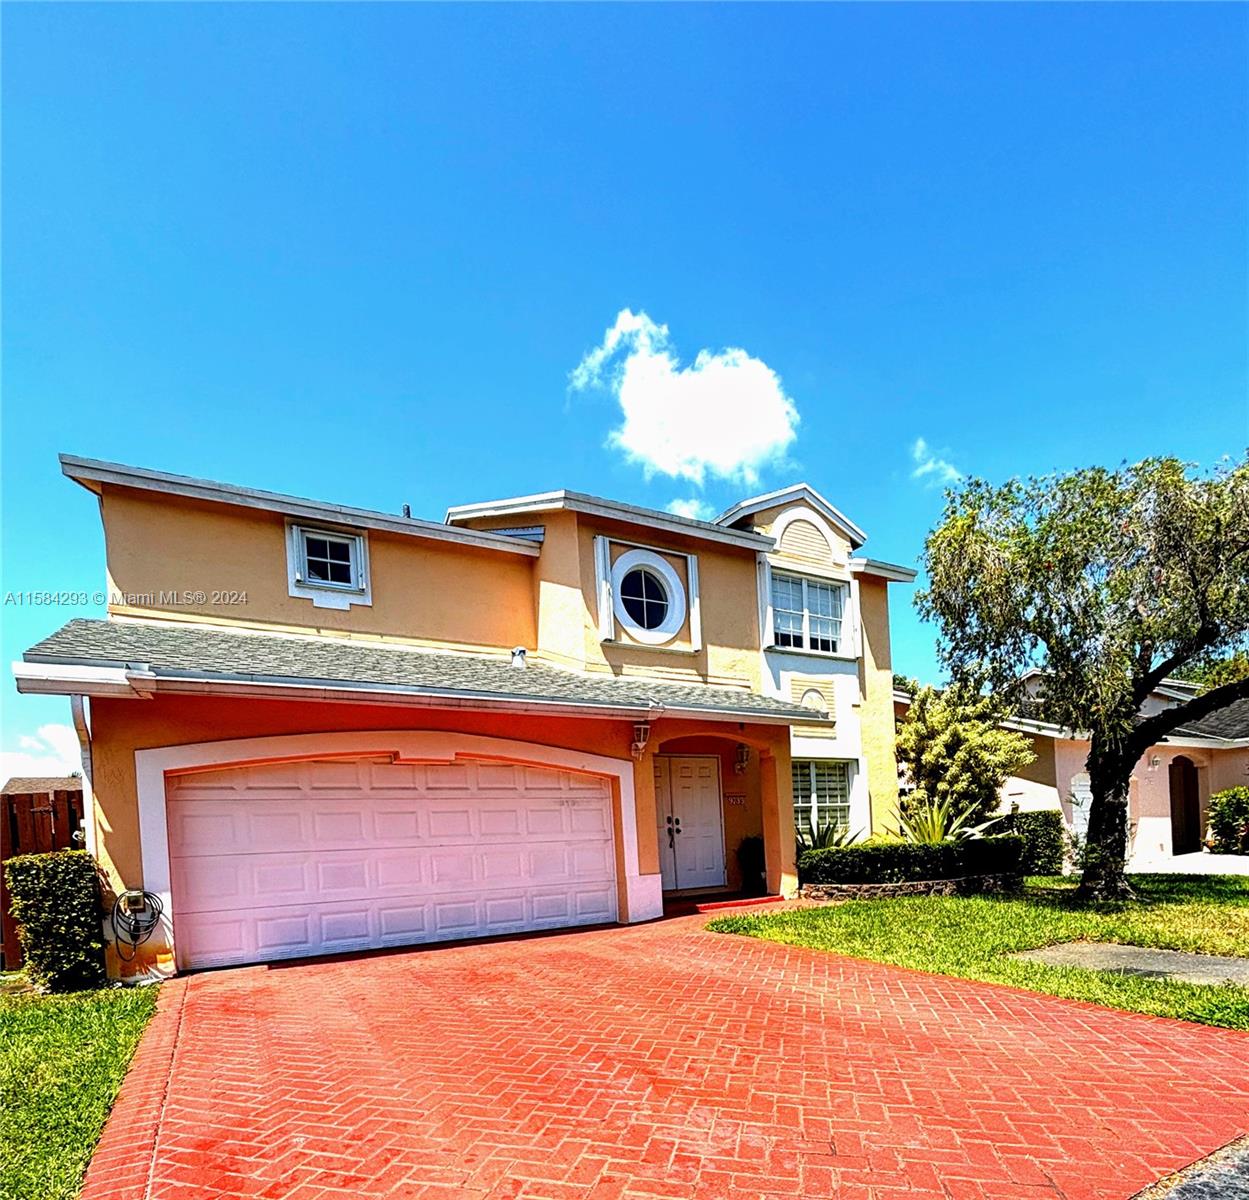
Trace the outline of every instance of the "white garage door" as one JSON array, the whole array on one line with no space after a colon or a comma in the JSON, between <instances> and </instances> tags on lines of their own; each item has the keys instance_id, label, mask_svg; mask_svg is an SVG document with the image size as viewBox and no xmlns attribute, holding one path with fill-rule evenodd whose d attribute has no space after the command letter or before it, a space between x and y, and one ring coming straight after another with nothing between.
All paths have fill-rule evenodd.
<instances>
[{"instance_id":1,"label":"white garage door","mask_svg":"<svg viewBox=\"0 0 1249 1200\"><path fill-rule=\"evenodd\" d=\"M571 772L484 762L412 765L375 761L326 761L254 766L172 777L166 787L176 950L181 967L232 964L612 921L617 914L610 792L605 780Z\"/></svg>"}]
</instances>

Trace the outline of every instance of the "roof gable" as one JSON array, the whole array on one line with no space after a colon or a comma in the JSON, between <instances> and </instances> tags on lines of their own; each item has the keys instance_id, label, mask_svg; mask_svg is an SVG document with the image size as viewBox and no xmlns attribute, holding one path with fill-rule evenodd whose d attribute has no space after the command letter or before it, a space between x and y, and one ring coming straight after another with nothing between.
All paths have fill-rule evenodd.
<instances>
[{"instance_id":1,"label":"roof gable","mask_svg":"<svg viewBox=\"0 0 1249 1200\"><path fill-rule=\"evenodd\" d=\"M714 523L726 527L736 527L747 518L761 511L804 502L847 537L852 549L856 549L866 541L867 534L808 483L801 482L785 488L742 500L719 515Z\"/></svg>"}]
</instances>

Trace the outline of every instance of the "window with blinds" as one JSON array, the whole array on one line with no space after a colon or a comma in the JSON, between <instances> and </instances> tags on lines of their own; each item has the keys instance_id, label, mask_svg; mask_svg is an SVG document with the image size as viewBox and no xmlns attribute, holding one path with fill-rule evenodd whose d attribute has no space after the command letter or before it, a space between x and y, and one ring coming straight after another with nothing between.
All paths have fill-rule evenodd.
<instances>
[{"instance_id":1,"label":"window with blinds","mask_svg":"<svg viewBox=\"0 0 1249 1200\"><path fill-rule=\"evenodd\" d=\"M795 825L800 838L816 839L829 827L847 828L850 820L849 793L849 765L841 761L797 760L792 762L792 782Z\"/></svg>"}]
</instances>

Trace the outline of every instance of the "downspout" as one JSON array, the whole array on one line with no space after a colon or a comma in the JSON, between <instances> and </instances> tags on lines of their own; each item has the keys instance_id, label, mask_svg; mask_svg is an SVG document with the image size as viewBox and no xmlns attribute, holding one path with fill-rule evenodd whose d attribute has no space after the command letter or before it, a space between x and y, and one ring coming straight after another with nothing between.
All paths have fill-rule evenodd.
<instances>
[{"instance_id":1,"label":"downspout","mask_svg":"<svg viewBox=\"0 0 1249 1200\"><path fill-rule=\"evenodd\" d=\"M72 720L79 739L83 780L83 824L85 840L85 847L94 860L97 854L96 811L93 782L93 768L91 738L89 719L84 696L79 694L70 695Z\"/></svg>"}]
</instances>

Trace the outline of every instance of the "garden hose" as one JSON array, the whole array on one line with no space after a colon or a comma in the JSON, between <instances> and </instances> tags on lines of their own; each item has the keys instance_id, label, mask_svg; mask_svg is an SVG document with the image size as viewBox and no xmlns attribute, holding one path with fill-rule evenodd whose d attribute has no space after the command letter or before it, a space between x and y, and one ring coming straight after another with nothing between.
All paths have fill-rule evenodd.
<instances>
[{"instance_id":1,"label":"garden hose","mask_svg":"<svg viewBox=\"0 0 1249 1200\"><path fill-rule=\"evenodd\" d=\"M129 890L117 896L111 909L111 924L114 942L119 958L126 962L134 961L138 947L148 940L159 923L163 910L163 904L158 896L147 891Z\"/></svg>"}]
</instances>

